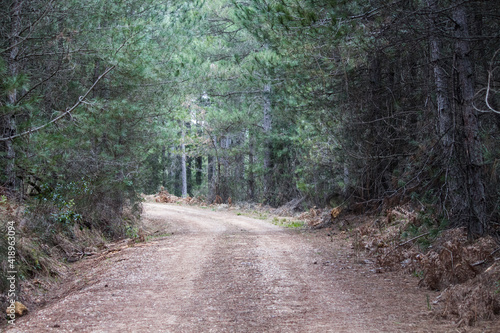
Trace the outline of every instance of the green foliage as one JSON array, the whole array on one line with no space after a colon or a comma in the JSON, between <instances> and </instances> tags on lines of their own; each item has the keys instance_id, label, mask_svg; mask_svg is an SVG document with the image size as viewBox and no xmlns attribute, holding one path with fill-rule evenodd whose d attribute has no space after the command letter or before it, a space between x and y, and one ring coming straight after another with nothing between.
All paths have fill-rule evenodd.
<instances>
[{"instance_id":1,"label":"green foliage","mask_svg":"<svg viewBox=\"0 0 500 333\"><path fill-rule=\"evenodd\" d=\"M286 226L284 227L291 228L303 228L305 224L304 221L293 221L284 225Z\"/></svg>"},{"instance_id":2,"label":"green foliage","mask_svg":"<svg viewBox=\"0 0 500 333\"><path fill-rule=\"evenodd\" d=\"M130 225L127 225L125 229L125 234L127 238L134 238L138 237L138 228L134 226Z\"/></svg>"},{"instance_id":3,"label":"green foliage","mask_svg":"<svg viewBox=\"0 0 500 333\"><path fill-rule=\"evenodd\" d=\"M4 101L15 95L15 103L0 103L0 132L7 136L48 124L75 103L109 67L114 69L95 86L80 106L51 125L0 146L0 167L5 171L15 163L18 192L22 193L30 182L41 189L37 203L50 225L78 225L105 230L109 236L124 236L130 223L123 223L123 216L132 206L138 212L139 192L154 193L162 186L179 196L182 186L182 157L187 161L186 179L189 195L204 196L209 202L219 195L225 200L248 200L278 206L304 196L304 206L361 201L379 207L384 197L412 199L427 206L449 204L448 178L442 167L448 162L462 165L466 159L445 161L433 121L436 90L429 78L433 61L428 57L430 22L434 20L424 2L386 3L382 1L301 1L287 0L162 2L130 0L116 2L74 0L54 3L44 11L36 1L25 1L21 21L21 37L8 30L12 28L9 5L0 9L1 33L0 90ZM492 181L486 185L487 203L493 218L498 215L498 127L495 119L485 114L480 120L484 172ZM488 71L486 66L497 47L492 39L480 38L474 48L476 80L484 84ZM423 222L408 234L441 230L449 217L438 210L418 218ZM470 7L471 17L482 17L485 36L497 36L498 19L483 15L488 9ZM22 39L22 53L13 61L9 54L17 37ZM453 59L453 40L441 35L447 59ZM449 24L450 11L446 8L435 17L443 27ZM446 72L453 73L452 63L445 61ZM7 175L2 173L1 183L7 182ZM45 223L35 218L42 230Z\"/></svg>"},{"instance_id":4,"label":"green foliage","mask_svg":"<svg viewBox=\"0 0 500 333\"><path fill-rule=\"evenodd\" d=\"M89 189L87 181L82 181L78 183L72 182L65 184L57 184L53 189L47 184L42 184L40 188L42 192L37 195L37 199L28 207L27 214L39 214L44 211L48 214L47 218L51 219L55 223L67 226L72 226L82 220L82 215L75 211L75 198L81 197L83 195L91 195L91 189Z\"/></svg>"},{"instance_id":5,"label":"green foliage","mask_svg":"<svg viewBox=\"0 0 500 333\"><path fill-rule=\"evenodd\" d=\"M433 241L437 239L441 232L449 228L449 222L446 218L437 216L435 210L430 205L427 209L419 212L416 219L416 223L409 224L405 231L402 233L401 237L404 239L410 239L428 233L428 235L419 238L415 241L420 247L423 250L427 249L433 242Z\"/></svg>"},{"instance_id":6,"label":"green foliage","mask_svg":"<svg viewBox=\"0 0 500 333\"><path fill-rule=\"evenodd\" d=\"M294 220L288 220L287 218L283 218L279 219L278 217L273 217L272 222L273 224L284 227L289 228L295 229L296 228L303 228L305 224L304 221Z\"/></svg>"},{"instance_id":7,"label":"green foliage","mask_svg":"<svg viewBox=\"0 0 500 333\"><path fill-rule=\"evenodd\" d=\"M173 61L165 61L165 54L181 54L182 44L187 45L192 33L183 26L200 17L194 10L201 5L198 1L186 3L164 3L130 0L118 2L106 2L95 0L83 3L75 1L54 4L41 13L35 2L26 1L21 26L36 18L38 24L30 32L30 38L23 43L23 49L38 56L9 64L1 63L2 80L0 88L4 96L17 91L17 105L0 104L0 127L9 122L8 117L14 116L17 133L48 123L80 98L106 69L115 66L114 70L99 82L79 107L55 124L14 141L18 177L26 184L34 183L36 199L29 202L32 227L46 234L50 229L46 226L56 226L52 233L63 229L70 233L75 224L103 230L110 237L124 236L127 223L122 223L125 212L135 215L140 203L138 190L147 175L143 175L141 165L161 135L164 117L178 100L173 97L177 88L176 82L164 83L175 77L174 72L179 72L179 64L173 56ZM2 32L1 41L7 50L10 41ZM6 9L1 10L7 19L11 13ZM149 182L154 181L158 187L158 179L149 178ZM18 73L13 75L10 71L15 67ZM2 158L1 167L6 167Z\"/></svg>"},{"instance_id":8,"label":"green foliage","mask_svg":"<svg viewBox=\"0 0 500 333\"><path fill-rule=\"evenodd\" d=\"M415 271L411 274L415 277L421 279L424 277L424 271L418 270L420 271Z\"/></svg>"}]
</instances>

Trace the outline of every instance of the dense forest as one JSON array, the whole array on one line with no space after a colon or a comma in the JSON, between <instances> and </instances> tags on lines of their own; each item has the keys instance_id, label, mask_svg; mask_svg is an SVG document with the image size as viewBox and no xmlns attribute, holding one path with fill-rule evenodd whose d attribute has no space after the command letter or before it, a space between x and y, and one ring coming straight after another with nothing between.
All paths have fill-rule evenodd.
<instances>
[{"instance_id":1,"label":"dense forest","mask_svg":"<svg viewBox=\"0 0 500 333\"><path fill-rule=\"evenodd\" d=\"M157 193L161 187L179 196L195 196L212 203L218 195L223 200L258 202L276 207L299 198L304 209L313 206L343 206L358 212L381 212L384 208L410 202L420 207L437 227L466 226L471 238L499 232L500 122L500 2L472 0L328 1L324 0L184 1L123 0L111 1L3 0L0 9L0 90L0 180L1 200L15 200L25 206L26 228L39 233L46 242L55 242L56 233L71 234L74 226L102 231L107 237L123 237L140 211L141 194Z\"/></svg>"}]
</instances>

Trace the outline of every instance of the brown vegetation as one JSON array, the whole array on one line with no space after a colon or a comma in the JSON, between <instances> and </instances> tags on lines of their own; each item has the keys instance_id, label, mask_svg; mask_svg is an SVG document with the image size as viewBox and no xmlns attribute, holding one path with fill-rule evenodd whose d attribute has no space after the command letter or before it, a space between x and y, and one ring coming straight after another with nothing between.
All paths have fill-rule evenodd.
<instances>
[{"instance_id":1,"label":"brown vegetation","mask_svg":"<svg viewBox=\"0 0 500 333\"><path fill-rule=\"evenodd\" d=\"M23 304L20 302L16 301L9 307L7 307L6 312L7 315L13 315L16 317L20 317L28 313L29 312L27 307Z\"/></svg>"},{"instance_id":2,"label":"brown vegetation","mask_svg":"<svg viewBox=\"0 0 500 333\"><path fill-rule=\"evenodd\" d=\"M222 204L223 202L222 198L218 195L216 195L214 202L214 204Z\"/></svg>"},{"instance_id":3,"label":"brown vegetation","mask_svg":"<svg viewBox=\"0 0 500 333\"><path fill-rule=\"evenodd\" d=\"M203 203L202 202L202 200L198 199L199 198L189 197L189 196L185 198L174 196L176 195L171 194L166 190L163 187L160 192L155 195L154 198L155 202L162 203L172 203L189 204L194 205Z\"/></svg>"},{"instance_id":4,"label":"brown vegetation","mask_svg":"<svg viewBox=\"0 0 500 333\"><path fill-rule=\"evenodd\" d=\"M437 312L445 318L457 319L459 325L467 325L471 326L476 324L482 320L497 320L500 313L500 268L497 262L474 278L464 283L451 286L442 293L440 299L435 303L438 305Z\"/></svg>"},{"instance_id":5,"label":"brown vegetation","mask_svg":"<svg viewBox=\"0 0 500 333\"><path fill-rule=\"evenodd\" d=\"M442 291L441 295L432 303L432 309L436 315L455 320L459 325L474 325L483 320L499 320L500 308L500 271L497 254L500 249L498 241L489 236L473 240L469 240L466 228L456 228L445 230L436 230L431 227L426 228L422 212L417 212L408 206L388 209L384 218L377 217L363 218L353 231L353 249L357 252L362 251L375 258L378 272L398 270L420 277L419 286L433 290ZM340 225L342 221L336 221L334 225ZM348 216L341 219L347 220Z\"/></svg>"}]
</instances>

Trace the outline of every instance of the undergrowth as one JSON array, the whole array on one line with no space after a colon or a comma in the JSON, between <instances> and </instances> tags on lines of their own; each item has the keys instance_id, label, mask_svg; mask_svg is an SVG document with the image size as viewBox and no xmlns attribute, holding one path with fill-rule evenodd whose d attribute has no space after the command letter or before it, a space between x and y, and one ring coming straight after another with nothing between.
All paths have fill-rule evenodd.
<instances>
[{"instance_id":1,"label":"undergrowth","mask_svg":"<svg viewBox=\"0 0 500 333\"><path fill-rule=\"evenodd\" d=\"M64 277L68 270L67 264L96 253L109 240L136 236L137 230L136 225L140 211L138 203L111 193L99 195L84 184L69 183L69 184L52 186L44 185L40 186L41 192L36 196L20 202L1 194L0 202L0 307L5 308L7 300L6 292L9 287L5 276L9 270L7 266L7 223L15 225L16 239L15 249L16 255L17 299L29 306L43 301L33 295L47 292L57 278ZM31 281L38 281L35 286Z\"/></svg>"},{"instance_id":2,"label":"undergrowth","mask_svg":"<svg viewBox=\"0 0 500 333\"><path fill-rule=\"evenodd\" d=\"M378 271L403 270L419 279L419 286L433 290L442 291L441 296L433 302L433 311L443 317L456 320L459 325L475 325L478 321L497 319L500 314L500 268L498 264L499 244L493 237L485 237L471 241L464 228L449 228L449 221L435 213L432 207L416 211L409 206L388 209L383 216L375 217L354 229L353 249L363 249L367 254L375 257Z\"/></svg>"}]
</instances>

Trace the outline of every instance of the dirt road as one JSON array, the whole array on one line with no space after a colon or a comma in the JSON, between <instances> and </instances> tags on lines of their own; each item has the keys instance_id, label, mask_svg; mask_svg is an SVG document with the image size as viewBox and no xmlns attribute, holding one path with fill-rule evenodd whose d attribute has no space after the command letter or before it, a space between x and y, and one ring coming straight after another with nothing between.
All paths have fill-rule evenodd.
<instances>
[{"instance_id":1,"label":"dirt road","mask_svg":"<svg viewBox=\"0 0 500 333\"><path fill-rule=\"evenodd\" d=\"M148 227L157 234L170 234L96 258L86 259L79 263L77 279L73 284L80 286L64 297L18 320L7 332L442 332L455 330L432 319L425 296L430 292L418 288L415 279L375 273L371 264L353 256L349 244L340 237L330 239L326 234L285 229L265 221L237 215L233 212L224 212L176 205L147 203L145 207Z\"/></svg>"}]
</instances>

